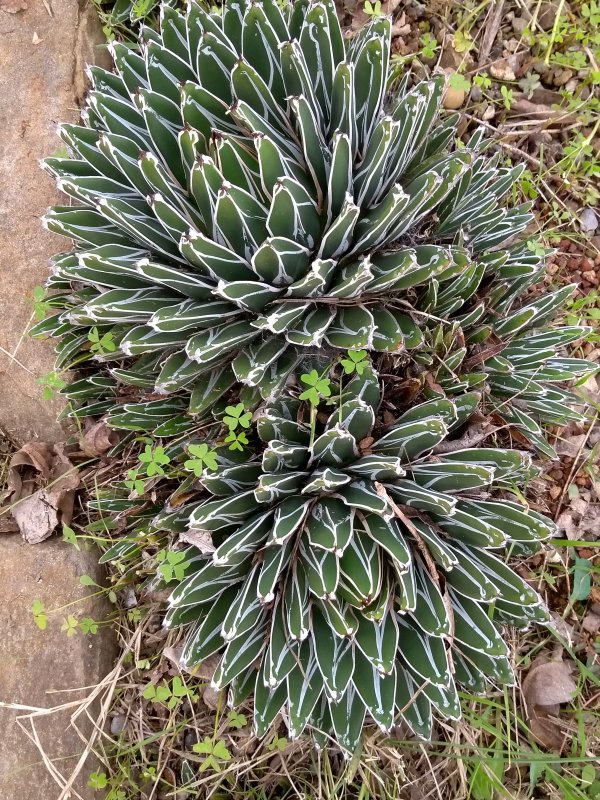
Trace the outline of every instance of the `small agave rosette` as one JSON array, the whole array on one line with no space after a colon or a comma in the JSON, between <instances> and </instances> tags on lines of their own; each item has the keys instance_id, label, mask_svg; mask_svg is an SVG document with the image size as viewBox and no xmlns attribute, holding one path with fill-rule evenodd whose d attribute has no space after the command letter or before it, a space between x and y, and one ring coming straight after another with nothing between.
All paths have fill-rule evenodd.
<instances>
[{"instance_id":1,"label":"small agave rosette","mask_svg":"<svg viewBox=\"0 0 600 800\"><path fill-rule=\"evenodd\" d=\"M282 709L293 737L309 726L324 743L331 737L349 751L357 745L366 717L387 732L403 718L418 736L430 735L433 714L456 719L461 714L456 684L481 692L487 683L511 683L513 676L508 650L501 633L500 622L523 626L548 618L538 595L505 562L502 551L510 542L529 548L553 533L551 521L513 501L492 499L489 488L524 482L532 473L530 454L501 449L456 449L436 456L434 451L467 421L479 401L477 394L420 403L402 414L391 426L379 420L380 392L377 377L369 368L345 382L335 402L310 415L307 404L287 394L266 408L257 421L257 432L265 447L260 461L221 466L200 480L213 499L160 515L157 526L208 531L216 548L211 555L189 549L186 576L172 592L165 624L188 626L182 660L189 669L215 653L223 654L212 681L219 688L229 687L229 700L235 705L254 692L254 726L262 736Z\"/></svg>"}]
</instances>

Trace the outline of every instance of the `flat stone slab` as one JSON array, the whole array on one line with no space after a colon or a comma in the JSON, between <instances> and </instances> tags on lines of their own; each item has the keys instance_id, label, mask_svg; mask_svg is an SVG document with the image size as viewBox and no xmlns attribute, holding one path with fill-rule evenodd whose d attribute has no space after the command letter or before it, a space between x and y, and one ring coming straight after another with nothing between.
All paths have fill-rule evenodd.
<instances>
[{"instance_id":1,"label":"flat stone slab","mask_svg":"<svg viewBox=\"0 0 600 800\"><path fill-rule=\"evenodd\" d=\"M86 573L99 582L101 578L95 551L85 552L54 538L39 545L24 544L19 536L5 535L0 538L0 559L2 579L0 585L0 704L15 704L30 708L52 708L88 698L92 687L108 674L112 668L115 652L111 629L101 626L95 635L78 632L70 638L60 627L67 614L101 620L106 617L108 603L92 589L80 586L79 577ZM0 730L3 736L0 751L0 800L58 800L62 790L50 774L39 751L16 721L16 717L28 714L26 709L10 709L0 705ZM35 717L34 724L44 753L65 779L69 778L86 746L69 721L77 707L48 715ZM86 785L90 772L98 767L91 757L77 778L72 796L91 800L99 797ZM55 614L48 613L47 630L40 630L35 623L31 606L38 599L48 612L73 604ZM89 736L91 728L82 715L77 722L83 734ZM32 733L28 719L21 722Z\"/></svg>"},{"instance_id":2,"label":"flat stone slab","mask_svg":"<svg viewBox=\"0 0 600 800\"><path fill-rule=\"evenodd\" d=\"M60 400L44 401L38 379L53 370L54 359L51 344L32 340L25 334L32 321L32 292L48 276L48 258L59 250L69 249L69 241L44 231L39 220L49 205L62 202L51 178L41 171L38 160L56 153L61 144L56 132L58 122L77 121L84 88L84 67L86 62L111 62L106 51L96 47L104 39L92 0L25 0L26 9L16 14L0 13L0 187L0 360L0 426L19 444L38 436L48 441L57 441L64 437L56 418L61 406Z\"/></svg>"},{"instance_id":3,"label":"flat stone slab","mask_svg":"<svg viewBox=\"0 0 600 800\"><path fill-rule=\"evenodd\" d=\"M0 12L0 281L0 426L17 445L33 439L55 442L65 438L56 418L62 406L60 400L44 401L38 379L55 368L51 344L31 340L26 333L33 320L32 294L35 286L43 284L48 274L48 258L56 252L70 248L68 241L45 231L39 219L50 205L64 202L51 179L41 171L38 160L56 152L62 145L56 133L58 122L77 121L85 87L83 70L86 62L110 62L106 53L96 47L104 38L91 0L22 0L23 10L15 14ZM0 702L31 708L53 708L68 702L83 700L113 667L114 639L110 626L101 627L95 636L80 633L70 638L60 630L62 619L69 614L103 620L108 608L79 583L79 575L88 574L100 581L96 553L79 551L57 539L34 546L24 544L18 535L0 535ZM27 710L0 708L0 800L56 800L63 795L60 782L53 779L35 745L14 720ZM68 779L86 746L70 723L75 708L35 718L35 728L49 764ZM39 600L50 610L78 601L75 605L50 616L47 631L37 629L31 610L34 600ZM95 762L91 761L83 769L70 796L87 800L100 797L85 785Z\"/></svg>"}]
</instances>

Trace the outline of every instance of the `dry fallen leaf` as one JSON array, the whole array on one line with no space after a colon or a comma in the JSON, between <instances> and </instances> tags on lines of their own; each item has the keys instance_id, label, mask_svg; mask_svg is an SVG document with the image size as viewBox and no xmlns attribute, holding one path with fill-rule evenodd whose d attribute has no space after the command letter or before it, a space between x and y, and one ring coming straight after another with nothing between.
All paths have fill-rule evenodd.
<instances>
[{"instance_id":1,"label":"dry fallen leaf","mask_svg":"<svg viewBox=\"0 0 600 800\"><path fill-rule=\"evenodd\" d=\"M102 420L89 426L80 441L81 448L88 456L97 457L102 456L118 443L119 437L115 430L109 428L105 421Z\"/></svg>"},{"instance_id":2,"label":"dry fallen leaf","mask_svg":"<svg viewBox=\"0 0 600 800\"><path fill-rule=\"evenodd\" d=\"M571 676L571 668L568 663L560 659L534 661L523 682L522 690L526 708L528 722L532 733L538 742L547 748L560 751L564 744L564 737L556 720L560 717L560 704L572 701L578 688Z\"/></svg>"},{"instance_id":3,"label":"dry fallen leaf","mask_svg":"<svg viewBox=\"0 0 600 800\"><path fill-rule=\"evenodd\" d=\"M48 538L61 523L69 524L73 515L74 494L79 485L79 474L65 453L63 444L50 445L42 442L31 442L24 445L11 459L7 482L9 490L7 506L23 537L29 544L36 544Z\"/></svg>"},{"instance_id":4,"label":"dry fallen leaf","mask_svg":"<svg viewBox=\"0 0 600 800\"><path fill-rule=\"evenodd\" d=\"M190 544L199 549L201 553L205 554L214 552L216 548L212 541L212 537L209 531L191 528L188 531L180 533L178 541L182 543Z\"/></svg>"}]
</instances>

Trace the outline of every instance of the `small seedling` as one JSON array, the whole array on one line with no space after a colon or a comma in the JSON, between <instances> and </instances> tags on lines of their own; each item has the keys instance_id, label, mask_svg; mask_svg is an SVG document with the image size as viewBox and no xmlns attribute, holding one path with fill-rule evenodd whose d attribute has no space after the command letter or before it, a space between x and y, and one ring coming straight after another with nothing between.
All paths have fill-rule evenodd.
<instances>
[{"instance_id":1,"label":"small seedling","mask_svg":"<svg viewBox=\"0 0 600 800\"><path fill-rule=\"evenodd\" d=\"M98 624L93 618L89 617L83 617L79 622L79 628L83 634L90 634L95 635L98 631Z\"/></svg>"},{"instance_id":2,"label":"small seedling","mask_svg":"<svg viewBox=\"0 0 600 800\"><path fill-rule=\"evenodd\" d=\"M190 444L188 447L188 452L192 457L184 462L184 468L194 473L196 477L201 477L205 470L217 470L216 451L212 449L205 443L199 444Z\"/></svg>"},{"instance_id":3,"label":"small seedling","mask_svg":"<svg viewBox=\"0 0 600 800\"><path fill-rule=\"evenodd\" d=\"M92 772L89 777L87 784L89 787L95 790L100 790L106 788L108 785L108 776L103 772Z\"/></svg>"},{"instance_id":4,"label":"small seedling","mask_svg":"<svg viewBox=\"0 0 600 800\"><path fill-rule=\"evenodd\" d=\"M235 431L238 427L249 428L252 420L252 414L250 411L246 411L243 403L239 403L235 406L227 406L225 410L225 415L223 419L224 424L228 427L230 431Z\"/></svg>"},{"instance_id":5,"label":"small seedling","mask_svg":"<svg viewBox=\"0 0 600 800\"><path fill-rule=\"evenodd\" d=\"M139 477L138 469L133 468L128 470L127 474L127 478L124 482L125 486L132 492L139 496L144 495L145 485L144 480Z\"/></svg>"},{"instance_id":6,"label":"small seedling","mask_svg":"<svg viewBox=\"0 0 600 800\"><path fill-rule=\"evenodd\" d=\"M223 440L227 443L231 443L229 449L243 451L245 445L249 444L249 441L245 433L241 431L237 433L234 431L230 431L226 438Z\"/></svg>"},{"instance_id":7,"label":"small seedling","mask_svg":"<svg viewBox=\"0 0 600 800\"><path fill-rule=\"evenodd\" d=\"M309 373L305 373L300 376L301 381L307 388L299 395L299 399L306 400L313 406L317 406L323 398L327 398L331 396L331 388L330 381L327 377L320 376L315 368Z\"/></svg>"},{"instance_id":8,"label":"small seedling","mask_svg":"<svg viewBox=\"0 0 600 800\"><path fill-rule=\"evenodd\" d=\"M66 383L58 372L52 371L37 379L37 383L42 387L42 399L46 401L51 400L55 393L66 387Z\"/></svg>"},{"instance_id":9,"label":"small seedling","mask_svg":"<svg viewBox=\"0 0 600 800\"><path fill-rule=\"evenodd\" d=\"M47 626L48 618L41 600L37 599L33 603L31 608L34 618L35 623L40 630L45 630Z\"/></svg>"},{"instance_id":10,"label":"small seedling","mask_svg":"<svg viewBox=\"0 0 600 800\"><path fill-rule=\"evenodd\" d=\"M74 615L69 615L63 619L63 622L61 626L61 631L66 633L67 637L72 637L76 635L79 623L78 618Z\"/></svg>"},{"instance_id":11,"label":"small seedling","mask_svg":"<svg viewBox=\"0 0 600 800\"><path fill-rule=\"evenodd\" d=\"M91 344L90 349L91 352L99 355L104 355L116 351L116 345L111 332L107 332L101 335L96 326L88 332L88 339Z\"/></svg>"},{"instance_id":12,"label":"small seedling","mask_svg":"<svg viewBox=\"0 0 600 800\"><path fill-rule=\"evenodd\" d=\"M347 376L356 372L360 377L369 363L368 358L368 354L366 350L348 350L348 358L339 360Z\"/></svg>"},{"instance_id":13,"label":"small seedling","mask_svg":"<svg viewBox=\"0 0 600 800\"><path fill-rule=\"evenodd\" d=\"M220 772L222 768L221 762L226 762L231 760L231 754L225 743L221 740L214 741L209 737L205 737L204 740L193 745L192 749L195 753L206 756L199 767L200 773L212 768L215 772Z\"/></svg>"},{"instance_id":14,"label":"small seedling","mask_svg":"<svg viewBox=\"0 0 600 800\"><path fill-rule=\"evenodd\" d=\"M176 551L163 549L157 553L158 571L163 580L168 583L174 580L182 580L184 576L186 567L188 563L186 559L186 555L184 551Z\"/></svg>"},{"instance_id":15,"label":"small seedling","mask_svg":"<svg viewBox=\"0 0 600 800\"><path fill-rule=\"evenodd\" d=\"M239 713L235 710L231 710L227 716L227 721L230 727L236 729L240 729L244 727L247 723L247 717L243 714Z\"/></svg>"},{"instance_id":16,"label":"small seedling","mask_svg":"<svg viewBox=\"0 0 600 800\"><path fill-rule=\"evenodd\" d=\"M267 746L267 750L271 751L271 752L275 751L282 752L288 744L288 740L284 737L279 737L275 735L271 742Z\"/></svg>"},{"instance_id":17,"label":"small seedling","mask_svg":"<svg viewBox=\"0 0 600 800\"><path fill-rule=\"evenodd\" d=\"M147 444L143 453L140 454L139 459L145 465L146 474L150 477L158 475L164 475L165 473L163 466L170 463L170 459L165 452L164 448L159 445L153 448L151 445Z\"/></svg>"}]
</instances>

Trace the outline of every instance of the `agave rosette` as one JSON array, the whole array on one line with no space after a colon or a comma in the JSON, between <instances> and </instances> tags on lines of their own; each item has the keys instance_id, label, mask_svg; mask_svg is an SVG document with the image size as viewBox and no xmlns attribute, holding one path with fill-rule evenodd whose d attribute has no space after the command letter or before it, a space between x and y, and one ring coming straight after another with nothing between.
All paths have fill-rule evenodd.
<instances>
[{"instance_id":1,"label":"agave rosette","mask_svg":"<svg viewBox=\"0 0 600 800\"><path fill-rule=\"evenodd\" d=\"M533 549L554 530L550 520L511 501L490 499L490 487L524 483L532 473L531 455L513 449L464 449L435 454L435 450L471 416L480 396L474 393L417 404L387 427L376 417L381 395L376 374L368 369L346 381L332 409L322 407L315 427L311 424L307 404L287 393L259 413L256 430L264 448L262 459L236 464L223 462L200 481L213 498L162 513L154 522L159 528L209 534L215 550L207 555L192 547L186 551L185 578L173 590L165 621L168 626L188 626L182 660L189 669L215 653L223 653L212 682L219 688L230 687L229 700L234 706L254 692L254 726L262 736L282 709L293 737L309 726L325 744L331 738L349 750L356 748L366 717L387 731L403 718L420 737L430 735L433 714L453 718L461 716L456 683L480 692L487 683L509 683L513 678L509 654L501 632L500 622L522 626L547 620L539 596L495 552L509 545Z\"/></svg>"},{"instance_id":2,"label":"agave rosette","mask_svg":"<svg viewBox=\"0 0 600 800\"><path fill-rule=\"evenodd\" d=\"M76 241L76 249L55 258L50 286L60 291L50 302L59 312L36 327L59 338L59 367L90 359L89 330L110 335L111 350L94 349L108 371L65 391L85 415L110 410L124 386L178 397L119 405L113 425L149 430L178 413L201 414L239 381L266 397L275 397L306 355L319 349L363 348L382 353L409 352L417 368L439 366L439 337L445 344L438 383L452 393L489 381L493 405L501 406L507 419L546 451L540 423L564 420L574 399L559 384L586 370L585 363L559 357L556 349L582 335L584 328L549 331L545 327L572 290L568 287L524 305L520 297L543 271L543 257L512 241L531 221L528 203L512 207L503 202L522 169L499 166L499 156L488 158L479 132L464 145L452 147L456 117L438 118L445 80L439 76L409 88L407 80L389 96L390 19L376 18L350 40L343 39L333 3L300 1L282 8L275 0L229 1L217 15L192 2L184 15L164 5L159 32L143 27L139 51L113 42L114 73L91 67L92 86L82 125L62 125L61 134L71 155L44 162L64 192L81 205L51 208L46 226ZM522 406L510 402L516 392Z\"/></svg>"}]
</instances>

